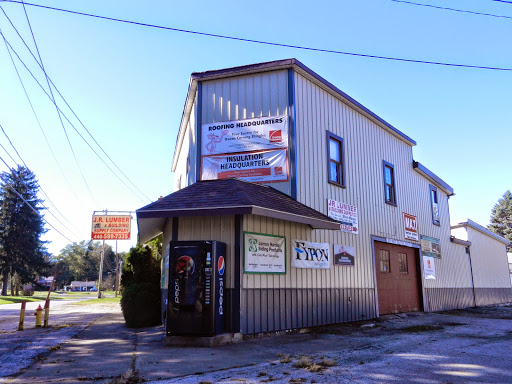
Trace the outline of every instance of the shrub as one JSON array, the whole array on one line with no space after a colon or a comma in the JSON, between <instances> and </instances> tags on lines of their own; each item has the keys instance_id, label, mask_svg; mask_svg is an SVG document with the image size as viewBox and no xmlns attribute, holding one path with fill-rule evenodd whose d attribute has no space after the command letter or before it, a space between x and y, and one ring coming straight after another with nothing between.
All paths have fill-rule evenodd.
<instances>
[{"instance_id":1,"label":"shrub","mask_svg":"<svg viewBox=\"0 0 512 384\"><path fill-rule=\"evenodd\" d=\"M24 288L22 291L22 295L25 296L33 296L34 294L34 289L32 288Z\"/></svg>"},{"instance_id":2,"label":"shrub","mask_svg":"<svg viewBox=\"0 0 512 384\"><path fill-rule=\"evenodd\" d=\"M160 307L161 298L159 285L152 283L133 283L124 290L121 300L121 306L126 325L131 328L136 328L153 326L161 324Z\"/></svg>"}]
</instances>

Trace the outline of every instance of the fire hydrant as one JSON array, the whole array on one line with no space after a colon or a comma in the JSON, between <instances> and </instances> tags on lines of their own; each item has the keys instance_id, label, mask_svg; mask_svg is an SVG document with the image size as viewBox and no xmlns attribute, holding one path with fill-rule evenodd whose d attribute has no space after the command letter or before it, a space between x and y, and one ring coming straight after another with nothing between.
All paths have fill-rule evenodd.
<instances>
[{"instance_id":1,"label":"fire hydrant","mask_svg":"<svg viewBox=\"0 0 512 384\"><path fill-rule=\"evenodd\" d=\"M42 321L43 312L43 308L39 305L34 314L36 316L35 323L35 327L41 327Z\"/></svg>"}]
</instances>

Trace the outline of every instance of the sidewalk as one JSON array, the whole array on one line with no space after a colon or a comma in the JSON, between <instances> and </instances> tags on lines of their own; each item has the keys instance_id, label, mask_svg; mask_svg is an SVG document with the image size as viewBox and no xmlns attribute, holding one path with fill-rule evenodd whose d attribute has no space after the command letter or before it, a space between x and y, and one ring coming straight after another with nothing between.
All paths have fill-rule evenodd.
<instances>
[{"instance_id":1,"label":"sidewalk","mask_svg":"<svg viewBox=\"0 0 512 384\"><path fill-rule=\"evenodd\" d=\"M16 377L4 377L4 383L135 383L145 382L160 383L259 383L263 382L286 383L386 383L409 382L438 383L512 383L512 360L509 355L512 350L512 307L494 307L441 313L417 313L382 317L380 321L348 324L316 330L312 333L253 338L237 344L213 348L163 347L163 327L134 330L126 328L120 311L106 314L91 324L83 331L40 358ZM297 367L298 363L309 367L303 368Z\"/></svg>"}]
</instances>

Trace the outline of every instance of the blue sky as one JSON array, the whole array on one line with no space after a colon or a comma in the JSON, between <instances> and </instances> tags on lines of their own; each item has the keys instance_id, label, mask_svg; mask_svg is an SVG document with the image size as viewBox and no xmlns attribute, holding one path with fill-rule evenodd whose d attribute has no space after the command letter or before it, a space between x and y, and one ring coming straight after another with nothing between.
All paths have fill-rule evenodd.
<instances>
[{"instance_id":1,"label":"blue sky","mask_svg":"<svg viewBox=\"0 0 512 384\"><path fill-rule=\"evenodd\" d=\"M171 161L191 73L286 58L296 58L416 141L414 157L452 186L457 194L449 200L453 223L469 218L487 226L492 207L507 189L512 189L510 145L512 85L512 71L494 71L409 63L316 52L248 43L130 25L27 6L27 11L47 73L84 124L108 154L151 201L172 192ZM507 68L512 68L512 19L485 16L435 9L386 0L336 1L181 2L148 0L144 1L45 1L37 0L37 4L175 28L273 42L372 55ZM57 160L53 156L28 103L4 44L0 39L0 122L27 164L35 173L43 188L64 218L50 205L51 210L67 228L47 213L45 218L72 241L89 239L92 212L96 210L135 210L150 202L139 193L131 191L110 172L66 122L65 126L78 161L77 166L53 105L19 62L15 60L32 103ZM490 0L449 0L423 3L512 17L512 5ZM46 89L45 77L0 10L0 28L8 41ZM0 2L1 6L34 52L34 45L21 4ZM47 235L50 251L57 254L69 241L51 229ZM57 102L82 135L87 134L61 101ZM5 137L0 132L0 143L15 156ZM136 241L119 241L119 250L125 250ZM0 148L1 157L12 166L14 161Z\"/></svg>"}]
</instances>

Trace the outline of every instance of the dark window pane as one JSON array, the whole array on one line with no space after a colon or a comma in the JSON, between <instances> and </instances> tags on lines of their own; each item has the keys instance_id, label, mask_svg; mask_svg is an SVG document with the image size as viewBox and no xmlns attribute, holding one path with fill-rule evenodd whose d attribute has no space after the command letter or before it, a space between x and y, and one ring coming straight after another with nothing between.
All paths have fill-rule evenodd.
<instances>
[{"instance_id":1,"label":"dark window pane","mask_svg":"<svg viewBox=\"0 0 512 384\"><path fill-rule=\"evenodd\" d=\"M398 255L399 271L401 273L407 274L408 273L408 269L407 254L403 253L399 253Z\"/></svg>"},{"instance_id":2,"label":"dark window pane","mask_svg":"<svg viewBox=\"0 0 512 384\"><path fill-rule=\"evenodd\" d=\"M334 160L339 163L340 161L341 156L340 155L340 142L336 141L337 140L330 139L329 147L330 153L330 159Z\"/></svg>"},{"instance_id":3,"label":"dark window pane","mask_svg":"<svg viewBox=\"0 0 512 384\"><path fill-rule=\"evenodd\" d=\"M392 185L392 171L390 167L386 166L385 169L385 183L388 185Z\"/></svg>"},{"instance_id":4,"label":"dark window pane","mask_svg":"<svg viewBox=\"0 0 512 384\"><path fill-rule=\"evenodd\" d=\"M330 176L329 176L331 181L338 183L340 182L338 174L338 164L334 163L335 162L330 162Z\"/></svg>"},{"instance_id":5,"label":"dark window pane","mask_svg":"<svg viewBox=\"0 0 512 384\"><path fill-rule=\"evenodd\" d=\"M384 273L390 273L390 252L387 250L380 250L379 254L380 256L380 271Z\"/></svg>"}]
</instances>

